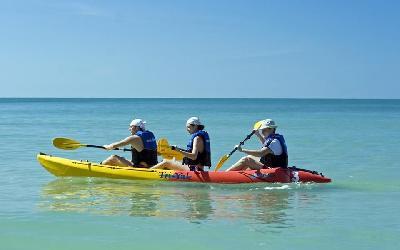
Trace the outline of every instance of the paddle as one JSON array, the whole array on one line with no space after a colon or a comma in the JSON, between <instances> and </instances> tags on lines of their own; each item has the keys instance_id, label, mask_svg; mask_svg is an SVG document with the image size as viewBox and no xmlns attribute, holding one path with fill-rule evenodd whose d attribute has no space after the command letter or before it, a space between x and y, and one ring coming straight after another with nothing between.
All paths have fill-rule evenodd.
<instances>
[{"instance_id":1,"label":"paddle","mask_svg":"<svg viewBox=\"0 0 400 250\"><path fill-rule=\"evenodd\" d=\"M86 147L97 148L106 149L102 146L92 145L86 144L82 144L79 142L72 139L67 138L63 138L59 137L61 138L54 138L53 141L53 145L58 148L60 149L69 150L73 150L77 149L81 147ZM116 148L114 150L128 151L132 151L131 149L127 149L123 148L122 149Z\"/></svg>"},{"instance_id":2,"label":"paddle","mask_svg":"<svg viewBox=\"0 0 400 250\"><path fill-rule=\"evenodd\" d=\"M229 158L233 153L237 151L237 147L235 147L230 153L221 157L216 166L214 172L218 171L222 166ZM253 131L249 134L248 134L244 140L239 143L240 146L244 145L244 142L250 139L253 134L261 127L262 123L262 121L259 121L255 123L253 127Z\"/></svg>"},{"instance_id":3,"label":"paddle","mask_svg":"<svg viewBox=\"0 0 400 250\"><path fill-rule=\"evenodd\" d=\"M172 149L172 148L169 144L168 140L166 138L162 138L158 140L157 145L157 152L163 156L163 158L167 159L171 159L175 158L175 160L181 161L183 158L184 157L182 153L178 151Z\"/></svg>"},{"instance_id":4,"label":"paddle","mask_svg":"<svg viewBox=\"0 0 400 250\"><path fill-rule=\"evenodd\" d=\"M73 150L77 149L81 147L87 147L105 149L103 146L91 145L87 144L83 144L75 140L67 138L54 138L53 141L53 145L56 147L60 149L67 150ZM163 156L163 158L167 159L171 159L175 158L175 159L180 161L183 159L183 155L179 152L171 149L171 148L167 140L163 138L158 141L157 150L159 154ZM117 148L113 149L115 150L128 151L132 151L131 149L121 148L123 149Z\"/></svg>"}]
</instances>

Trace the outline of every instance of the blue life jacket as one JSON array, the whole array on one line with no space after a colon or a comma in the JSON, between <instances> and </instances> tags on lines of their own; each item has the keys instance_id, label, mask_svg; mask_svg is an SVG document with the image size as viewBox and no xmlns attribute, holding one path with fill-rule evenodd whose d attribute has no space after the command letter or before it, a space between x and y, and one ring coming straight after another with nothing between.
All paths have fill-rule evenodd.
<instances>
[{"instance_id":1,"label":"blue life jacket","mask_svg":"<svg viewBox=\"0 0 400 250\"><path fill-rule=\"evenodd\" d=\"M261 156L260 162L264 164L265 166L270 167L287 167L288 165L288 153L286 144L283 136L282 135L273 133L268 136L265 140L263 147L269 147L269 146L275 138L276 139L280 142L282 149L282 154L280 155L268 154L262 157Z\"/></svg>"},{"instance_id":2,"label":"blue life jacket","mask_svg":"<svg viewBox=\"0 0 400 250\"><path fill-rule=\"evenodd\" d=\"M157 148L156 139L154 135L151 131L143 131L139 130L135 135L139 136L142 140L144 149L140 152L139 153L136 149L132 148L132 162L135 166L139 166L141 162L145 162L148 166L152 166L157 164L158 163L157 156Z\"/></svg>"},{"instance_id":3,"label":"blue life jacket","mask_svg":"<svg viewBox=\"0 0 400 250\"><path fill-rule=\"evenodd\" d=\"M185 165L192 165L190 166L197 165L206 166L211 167L211 153L210 140L209 136L207 132L203 130L199 130L191 135L191 137L187 146L187 152L192 152L193 146L193 142L196 137L199 136L203 139L204 147L204 148L203 152L199 152L196 159L195 160L189 159L191 158L184 157L182 163Z\"/></svg>"},{"instance_id":4,"label":"blue life jacket","mask_svg":"<svg viewBox=\"0 0 400 250\"><path fill-rule=\"evenodd\" d=\"M135 135L139 136L142 139L143 143L144 149L155 150L157 149L156 139L154 135L151 131L143 131L139 130Z\"/></svg>"}]
</instances>

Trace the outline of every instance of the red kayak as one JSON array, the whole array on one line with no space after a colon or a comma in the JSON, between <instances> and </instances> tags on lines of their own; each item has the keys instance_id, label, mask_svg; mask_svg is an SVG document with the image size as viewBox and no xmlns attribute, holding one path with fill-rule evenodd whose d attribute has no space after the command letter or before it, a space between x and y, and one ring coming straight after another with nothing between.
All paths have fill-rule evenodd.
<instances>
[{"instance_id":1,"label":"red kayak","mask_svg":"<svg viewBox=\"0 0 400 250\"><path fill-rule=\"evenodd\" d=\"M331 179L325 177L320 173L304 169L300 169L295 167L283 168L274 168L258 170L219 172L179 171L155 169L149 169L103 165L91 162L78 160L73 160L42 154L40 154L36 157L42 166L51 173L57 176L73 176L96 177L102 177L120 179L136 179L147 180L170 181L195 182L222 183L244 183L267 182L274 183L278 182L282 183L297 182L307 182L326 183L331 182Z\"/></svg>"},{"instance_id":2,"label":"red kayak","mask_svg":"<svg viewBox=\"0 0 400 250\"><path fill-rule=\"evenodd\" d=\"M289 168L274 168L258 170L235 171L225 172L211 172L203 171L205 172L193 171L174 171L174 173L165 173L161 172L159 177L171 181L203 182L216 183L246 183L263 182L278 183L301 182L307 182L326 183L331 182L331 179L325 177L321 174L313 171L301 170L294 167Z\"/></svg>"}]
</instances>

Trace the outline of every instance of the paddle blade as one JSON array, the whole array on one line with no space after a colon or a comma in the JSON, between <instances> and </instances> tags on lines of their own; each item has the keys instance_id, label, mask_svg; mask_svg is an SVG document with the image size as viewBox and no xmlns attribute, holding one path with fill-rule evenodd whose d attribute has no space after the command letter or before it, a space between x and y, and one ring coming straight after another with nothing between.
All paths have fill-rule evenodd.
<instances>
[{"instance_id":1,"label":"paddle blade","mask_svg":"<svg viewBox=\"0 0 400 250\"><path fill-rule=\"evenodd\" d=\"M164 159L168 159L169 160L174 159L178 161L182 161L184 156L183 155L183 154L177 151L171 149L167 139L166 138L162 138L158 140L157 145L157 151Z\"/></svg>"},{"instance_id":2,"label":"paddle blade","mask_svg":"<svg viewBox=\"0 0 400 250\"><path fill-rule=\"evenodd\" d=\"M257 122L256 122L253 127L254 130L258 130L261 126L264 120L262 120Z\"/></svg>"},{"instance_id":3,"label":"paddle blade","mask_svg":"<svg viewBox=\"0 0 400 250\"><path fill-rule=\"evenodd\" d=\"M54 138L53 141L53 145L57 148L67 150L74 150L82 146L83 146L80 142L67 138Z\"/></svg>"},{"instance_id":4,"label":"paddle blade","mask_svg":"<svg viewBox=\"0 0 400 250\"><path fill-rule=\"evenodd\" d=\"M165 151L169 148L170 148L168 141L166 138L162 138L158 140L157 143L157 151L160 153Z\"/></svg>"},{"instance_id":5,"label":"paddle blade","mask_svg":"<svg viewBox=\"0 0 400 250\"><path fill-rule=\"evenodd\" d=\"M229 155L223 155L225 156L221 157L216 166L214 171L217 172L229 158Z\"/></svg>"}]
</instances>

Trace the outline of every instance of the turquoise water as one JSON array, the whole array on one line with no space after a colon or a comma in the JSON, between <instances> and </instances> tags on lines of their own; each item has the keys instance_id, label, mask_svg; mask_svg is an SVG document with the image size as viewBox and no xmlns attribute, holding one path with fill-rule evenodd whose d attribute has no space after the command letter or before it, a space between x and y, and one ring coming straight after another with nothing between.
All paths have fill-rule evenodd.
<instances>
[{"instance_id":1,"label":"turquoise water","mask_svg":"<svg viewBox=\"0 0 400 250\"><path fill-rule=\"evenodd\" d=\"M2 154L0 164L0 249L245 249L399 249L400 221L400 173L397 158L400 154L400 100L306 100L284 99L0 99L0 150ZM147 120L149 128L159 137L167 137L172 144L185 145L188 137L185 131L185 120L192 115L200 116L212 138L213 162L226 153L249 133L254 122L267 117L274 118L280 126L278 131L285 135L288 145L291 165L317 170L332 178L332 184L273 184L227 185L115 180L88 178L56 178L44 170L36 161L36 153L41 152L76 159L99 161L108 156L109 152L87 148L71 151L61 151L50 145L53 137L70 137L85 143L102 145L126 137L130 120L136 116ZM226 168L243 155L238 152L225 164ZM246 148L255 148L259 146L255 138L245 144Z\"/></svg>"}]
</instances>

